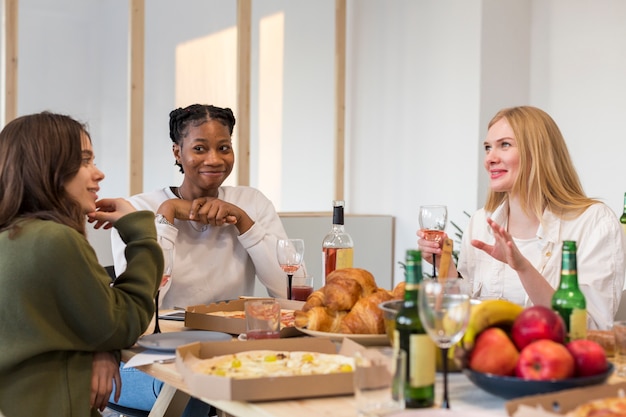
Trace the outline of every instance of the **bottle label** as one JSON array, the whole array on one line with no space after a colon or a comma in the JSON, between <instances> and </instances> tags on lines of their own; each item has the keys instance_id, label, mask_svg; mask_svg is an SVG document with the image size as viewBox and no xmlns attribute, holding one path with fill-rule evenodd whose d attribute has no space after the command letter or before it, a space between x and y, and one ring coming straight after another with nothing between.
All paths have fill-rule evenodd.
<instances>
[{"instance_id":1,"label":"bottle label","mask_svg":"<svg viewBox=\"0 0 626 417\"><path fill-rule=\"evenodd\" d=\"M436 372L436 347L432 339L426 334L414 334L410 336L410 344L409 361L410 365L409 374L407 379L411 387L422 387L434 384Z\"/></svg>"},{"instance_id":2,"label":"bottle label","mask_svg":"<svg viewBox=\"0 0 626 417\"><path fill-rule=\"evenodd\" d=\"M626 234L626 223L622 223L622 228L624 233Z\"/></svg>"},{"instance_id":3,"label":"bottle label","mask_svg":"<svg viewBox=\"0 0 626 417\"><path fill-rule=\"evenodd\" d=\"M353 248L342 248L337 250L336 258L336 262L335 269L351 268L353 265Z\"/></svg>"},{"instance_id":4,"label":"bottle label","mask_svg":"<svg viewBox=\"0 0 626 417\"><path fill-rule=\"evenodd\" d=\"M587 335L587 313L586 309L574 308L570 316L570 323L569 330L570 328L569 340L585 339Z\"/></svg>"}]
</instances>

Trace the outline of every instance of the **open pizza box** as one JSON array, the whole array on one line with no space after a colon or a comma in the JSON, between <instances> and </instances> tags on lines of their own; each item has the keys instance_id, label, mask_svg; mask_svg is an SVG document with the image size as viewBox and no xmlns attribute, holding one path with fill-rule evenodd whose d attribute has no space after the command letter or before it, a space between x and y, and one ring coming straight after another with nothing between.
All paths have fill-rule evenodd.
<instances>
[{"instance_id":1,"label":"open pizza box","mask_svg":"<svg viewBox=\"0 0 626 417\"><path fill-rule=\"evenodd\" d=\"M626 395L626 382L612 383L597 385L590 387L570 389L552 393L523 397L509 401L505 404L508 415L512 417L559 417L573 410L577 407L587 402L599 399L613 397L622 397Z\"/></svg>"},{"instance_id":2,"label":"open pizza box","mask_svg":"<svg viewBox=\"0 0 626 417\"><path fill-rule=\"evenodd\" d=\"M249 379L238 379L202 374L193 370L194 364L201 360L222 355L247 351L268 349L273 350L318 352L331 354L339 353L350 357L357 351L365 348L361 345L346 338L339 348L330 338L306 338L273 339L241 341L198 342L178 347L176 353L176 367L193 396L213 400L259 401L345 395L353 394L353 372L328 374L253 378Z\"/></svg>"},{"instance_id":3,"label":"open pizza box","mask_svg":"<svg viewBox=\"0 0 626 417\"><path fill-rule=\"evenodd\" d=\"M243 311L246 299L240 299L204 305L196 305L187 307L185 315L185 326L189 328L223 332L236 335L246 332L245 320L241 318L236 318L222 317L210 314L216 312L222 312ZM280 305L282 310L300 310L304 304L304 301L299 301L283 299L278 299ZM280 333L281 338L297 336L302 336L302 333L298 331L295 327L283 327Z\"/></svg>"}]
</instances>

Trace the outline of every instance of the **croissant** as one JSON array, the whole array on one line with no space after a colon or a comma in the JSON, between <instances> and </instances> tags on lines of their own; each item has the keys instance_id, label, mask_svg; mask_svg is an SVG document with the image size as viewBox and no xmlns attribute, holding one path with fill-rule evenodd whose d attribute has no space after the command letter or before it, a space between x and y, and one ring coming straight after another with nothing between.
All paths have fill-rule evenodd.
<instances>
[{"instance_id":1,"label":"croissant","mask_svg":"<svg viewBox=\"0 0 626 417\"><path fill-rule=\"evenodd\" d=\"M322 306L316 306L306 312L298 311L295 312L295 325L298 327L305 327L310 330L311 330L335 333L339 331L340 325L347 312L345 311L333 311Z\"/></svg>"},{"instance_id":2,"label":"croissant","mask_svg":"<svg viewBox=\"0 0 626 417\"><path fill-rule=\"evenodd\" d=\"M396 285L392 291L392 298L395 299L404 299L405 287L405 281L402 281Z\"/></svg>"},{"instance_id":3,"label":"croissant","mask_svg":"<svg viewBox=\"0 0 626 417\"><path fill-rule=\"evenodd\" d=\"M384 324L383 313L378 306L382 302L392 300L391 292L381 288L375 292L368 296L358 300L347 315L342 319L339 331L340 333L355 334L381 334L385 333L385 328Z\"/></svg>"},{"instance_id":4,"label":"croissant","mask_svg":"<svg viewBox=\"0 0 626 417\"><path fill-rule=\"evenodd\" d=\"M334 311L350 310L360 297L361 299L362 287L356 280L342 277L334 279L326 284L323 288L325 306Z\"/></svg>"},{"instance_id":5,"label":"croissant","mask_svg":"<svg viewBox=\"0 0 626 417\"><path fill-rule=\"evenodd\" d=\"M326 284L327 284L336 279L345 278L354 280L361 286L361 296L367 296L377 290L377 285L374 277L369 271L359 268L342 268L344 269L339 269L332 272L326 277Z\"/></svg>"},{"instance_id":6,"label":"croissant","mask_svg":"<svg viewBox=\"0 0 626 417\"><path fill-rule=\"evenodd\" d=\"M325 296L323 291L320 289L315 291L307 297L306 303L302 306L302 311L306 312L314 307L319 306L325 306Z\"/></svg>"},{"instance_id":7,"label":"croissant","mask_svg":"<svg viewBox=\"0 0 626 417\"><path fill-rule=\"evenodd\" d=\"M301 310L295 312L295 326L311 330L335 333L358 334L384 334L385 330L383 317L383 313L378 306L382 302L396 298L403 299L404 283L400 283L391 291L377 287L374 277L367 270L356 268L347 268L334 271L326 277L326 285L310 295Z\"/></svg>"}]
</instances>

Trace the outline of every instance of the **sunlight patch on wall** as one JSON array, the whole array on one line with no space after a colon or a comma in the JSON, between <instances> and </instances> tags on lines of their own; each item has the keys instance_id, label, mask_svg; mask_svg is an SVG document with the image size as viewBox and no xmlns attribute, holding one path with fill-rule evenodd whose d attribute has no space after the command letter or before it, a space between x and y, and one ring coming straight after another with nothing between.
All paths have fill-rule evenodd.
<instances>
[{"instance_id":1,"label":"sunlight patch on wall","mask_svg":"<svg viewBox=\"0 0 626 417\"><path fill-rule=\"evenodd\" d=\"M220 107L230 107L237 116L237 32L235 27L220 32L179 44L176 48L176 64L175 107L185 107L194 103L214 105ZM237 185L237 171L235 167L223 185ZM233 133L233 142L235 149L237 145L237 124Z\"/></svg>"},{"instance_id":2,"label":"sunlight patch on wall","mask_svg":"<svg viewBox=\"0 0 626 417\"><path fill-rule=\"evenodd\" d=\"M282 194L281 189L282 164L283 120L283 72L284 50L284 13L280 13L261 19L259 27L259 95L258 112L259 130L258 181L259 187L263 192L274 204L277 210L280 211Z\"/></svg>"}]
</instances>

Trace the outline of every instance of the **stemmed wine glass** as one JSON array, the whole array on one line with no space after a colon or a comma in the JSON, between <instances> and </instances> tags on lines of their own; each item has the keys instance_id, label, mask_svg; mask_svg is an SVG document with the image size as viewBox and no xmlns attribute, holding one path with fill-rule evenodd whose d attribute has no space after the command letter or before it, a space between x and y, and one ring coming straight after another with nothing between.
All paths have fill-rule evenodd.
<instances>
[{"instance_id":1,"label":"stemmed wine glass","mask_svg":"<svg viewBox=\"0 0 626 417\"><path fill-rule=\"evenodd\" d=\"M304 239L277 239L276 249L277 257L280 266L287 275L288 279L288 299L292 299L292 286L293 274L299 269L301 264L302 264L304 252Z\"/></svg>"},{"instance_id":2,"label":"stemmed wine glass","mask_svg":"<svg viewBox=\"0 0 626 417\"><path fill-rule=\"evenodd\" d=\"M424 234L424 238L431 241L440 242L443 240L444 232L447 222L447 207L444 205L425 205L420 207L419 212L419 224L420 228ZM432 277L436 278L436 257L433 253L432 261L433 267L433 272Z\"/></svg>"},{"instance_id":3,"label":"stemmed wine glass","mask_svg":"<svg viewBox=\"0 0 626 417\"><path fill-rule=\"evenodd\" d=\"M461 339L467 329L471 307L469 295L462 290L462 280L455 278L444 278L437 280L428 279L423 281L420 287L418 306L419 314L422 324L431 338L441 350L443 367L444 387L442 408L450 408L448 397L448 350Z\"/></svg>"},{"instance_id":4,"label":"stemmed wine glass","mask_svg":"<svg viewBox=\"0 0 626 417\"><path fill-rule=\"evenodd\" d=\"M159 301L160 289L164 287L170 279L172 271L173 266L174 250L174 246L173 242L166 238L159 235L158 241L162 249L164 258L164 267L162 280L156 294L155 299L155 321L154 334L161 333L159 322Z\"/></svg>"}]
</instances>

